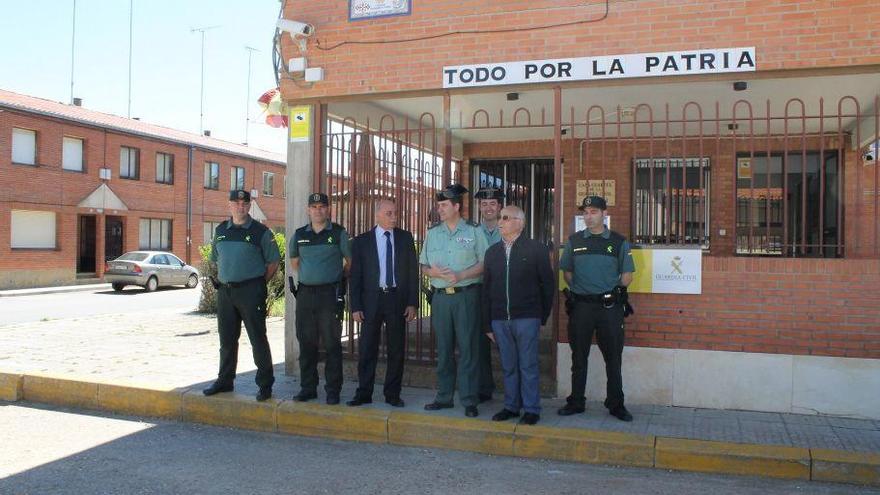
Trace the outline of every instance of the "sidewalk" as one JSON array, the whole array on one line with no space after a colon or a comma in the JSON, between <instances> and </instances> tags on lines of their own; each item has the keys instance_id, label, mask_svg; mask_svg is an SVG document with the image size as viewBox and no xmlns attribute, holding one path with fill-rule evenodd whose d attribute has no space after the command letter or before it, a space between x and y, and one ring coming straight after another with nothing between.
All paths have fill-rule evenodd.
<instances>
[{"instance_id":1,"label":"sidewalk","mask_svg":"<svg viewBox=\"0 0 880 495\"><path fill-rule=\"evenodd\" d=\"M402 393L406 408L391 408L382 401L381 386L374 395L375 404L358 408L323 405L323 389L317 401L300 405L289 400L299 388L296 378L283 375L283 364L277 364L273 401L256 403L250 347L244 332L239 347L239 372L235 393L204 399L199 391L216 377L218 349L215 318L209 316L158 311L149 315L111 315L0 326L0 398L13 387L16 391L13 398L127 412L125 404L173 402L169 414L156 414L186 420L331 437L469 450L502 455L545 457L583 462L649 466L676 469L855 482L880 485L880 421L775 413L709 410L629 404L635 420L626 424L608 415L600 402L589 402L586 414L563 418L554 412L564 401L557 399L543 399L544 410L538 427L517 426L515 422L493 423L490 417L503 407L501 397L480 406L480 418L465 420L462 407L428 414L421 407L434 398L432 390L407 388ZM267 323L275 363L283 362L283 318L270 318ZM137 387L126 393L127 403L101 403L100 398L110 386ZM343 403L354 395L355 383L345 383L342 394Z\"/></svg>"}]
</instances>

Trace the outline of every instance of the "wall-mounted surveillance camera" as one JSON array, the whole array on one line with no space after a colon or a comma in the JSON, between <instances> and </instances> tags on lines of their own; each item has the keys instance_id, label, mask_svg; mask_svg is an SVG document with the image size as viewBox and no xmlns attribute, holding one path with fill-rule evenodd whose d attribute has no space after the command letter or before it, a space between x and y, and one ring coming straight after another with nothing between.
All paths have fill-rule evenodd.
<instances>
[{"instance_id":1,"label":"wall-mounted surveillance camera","mask_svg":"<svg viewBox=\"0 0 880 495\"><path fill-rule=\"evenodd\" d=\"M315 27L311 24L285 19L279 19L276 24L276 27L282 31L287 32L293 37L309 37L314 33Z\"/></svg>"}]
</instances>

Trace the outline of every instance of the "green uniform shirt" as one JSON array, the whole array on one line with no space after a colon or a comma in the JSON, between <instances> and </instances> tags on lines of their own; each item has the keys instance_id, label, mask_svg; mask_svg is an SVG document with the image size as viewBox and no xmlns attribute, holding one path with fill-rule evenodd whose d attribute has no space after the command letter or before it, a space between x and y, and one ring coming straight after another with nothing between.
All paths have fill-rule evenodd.
<instances>
[{"instance_id":1,"label":"green uniform shirt","mask_svg":"<svg viewBox=\"0 0 880 495\"><path fill-rule=\"evenodd\" d=\"M489 246L501 241L502 237L500 231L497 224L494 230L490 232L484 224L480 224L479 226L486 238Z\"/></svg>"},{"instance_id":2,"label":"green uniform shirt","mask_svg":"<svg viewBox=\"0 0 880 495\"><path fill-rule=\"evenodd\" d=\"M575 233L566 241L560 261L560 268L566 272L573 272L571 286L572 292L583 295L592 295L605 293L610 291L616 286L620 284L620 274L636 272L631 252L631 246L622 236L605 228L602 234L591 234L587 229Z\"/></svg>"},{"instance_id":3,"label":"green uniform shirt","mask_svg":"<svg viewBox=\"0 0 880 495\"><path fill-rule=\"evenodd\" d=\"M451 232L444 221L428 230L419 258L420 264L428 266L446 267L457 272L464 270L483 261L485 253L488 248L488 241L479 227L460 218L455 229ZM482 282L482 276L460 280L453 286L460 287ZM431 278L431 285L438 288L444 288L450 285L447 281L439 278Z\"/></svg>"},{"instance_id":4,"label":"green uniform shirt","mask_svg":"<svg viewBox=\"0 0 880 495\"><path fill-rule=\"evenodd\" d=\"M298 282L308 285L321 285L339 282L343 277L343 258L351 259L351 252L349 236L343 227L328 220L322 230L316 233L310 223L296 230L289 243L288 255L291 259L300 258Z\"/></svg>"},{"instance_id":5,"label":"green uniform shirt","mask_svg":"<svg viewBox=\"0 0 880 495\"><path fill-rule=\"evenodd\" d=\"M217 226L212 244L211 260L217 263L219 280L224 283L239 282L260 277L266 275L266 265L280 261L280 253L272 231L264 225L248 216L247 221L242 225L235 225L231 219Z\"/></svg>"}]
</instances>

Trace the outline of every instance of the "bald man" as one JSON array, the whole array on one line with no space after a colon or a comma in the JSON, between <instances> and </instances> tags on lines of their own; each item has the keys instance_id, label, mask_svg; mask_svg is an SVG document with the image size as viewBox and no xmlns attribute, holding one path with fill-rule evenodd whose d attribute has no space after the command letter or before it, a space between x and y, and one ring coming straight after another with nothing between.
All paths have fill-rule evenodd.
<instances>
[{"instance_id":1,"label":"bald man","mask_svg":"<svg viewBox=\"0 0 880 495\"><path fill-rule=\"evenodd\" d=\"M406 322L416 319L419 293L419 268L413 237L410 232L397 228L398 215L396 203L387 199L381 199L375 205L375 227L356 237L352 246L352 260L350 278L350 301L353 320L362 323L359 340L358 388L353 399L346 403L350 406L358 406L372 402L379 343L381 339L381 329L384 323L387 346L387 362L384 389L385 402L395 407L404 407L404 402L400 397L405 356Z\"/></svg>"}]
</instances>

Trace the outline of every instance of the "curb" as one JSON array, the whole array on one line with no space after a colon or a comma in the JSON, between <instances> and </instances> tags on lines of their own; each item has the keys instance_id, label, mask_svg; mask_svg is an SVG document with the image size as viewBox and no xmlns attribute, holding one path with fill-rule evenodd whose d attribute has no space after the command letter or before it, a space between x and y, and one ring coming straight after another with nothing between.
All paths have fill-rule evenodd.
<instances>
[{"instance_id":1,"label":"curb","mask_svg":"<svg viewBox=\"0 0 880 495\"><path fill-rule=\"evenodd\" d=\"M753 444L741 444L545 426L531 426L365 408L351 408L273 399L256 403L250 395L224 393L208 398L195 389L156 390L145 387L92 382L44 375L0 373L0 400L13 402L20 400L79 408L254 430L351 441L459 450L493 455L548 459L588 464L600 464L819 481L880 486L880 454Z\"/></svg>"},{"instance_id":2,"label":"curb","mask_svg":"<svg viewBox=\"0 0 880 495\"><path fill-rule=\"evenodd\" d=\"M74 292L81 292L108 289L112 288L110 283L105 284L71 285L72 286L53 287L29 289L10 289L0 291L0 298L9 297L16 297L36 295L51 294Z\"/></svg>"}]
</instances>

